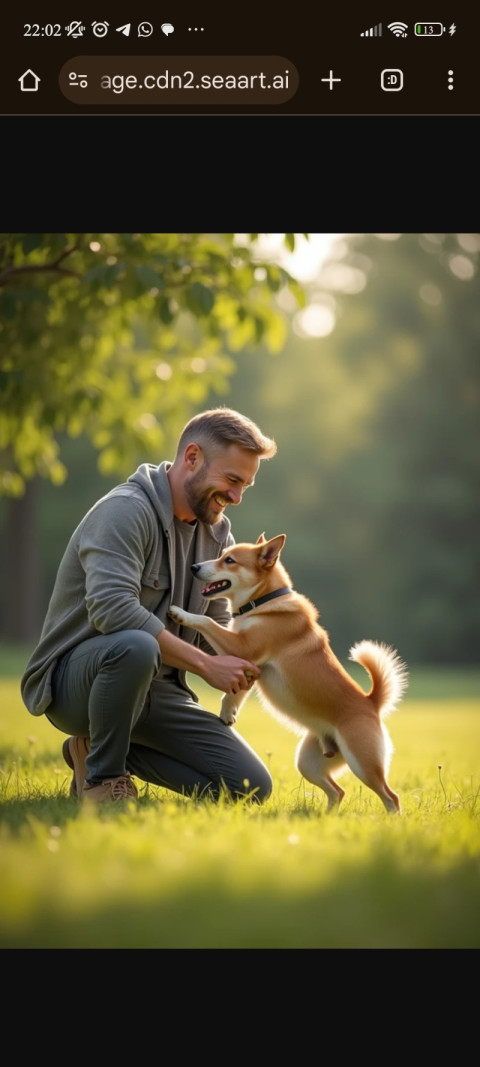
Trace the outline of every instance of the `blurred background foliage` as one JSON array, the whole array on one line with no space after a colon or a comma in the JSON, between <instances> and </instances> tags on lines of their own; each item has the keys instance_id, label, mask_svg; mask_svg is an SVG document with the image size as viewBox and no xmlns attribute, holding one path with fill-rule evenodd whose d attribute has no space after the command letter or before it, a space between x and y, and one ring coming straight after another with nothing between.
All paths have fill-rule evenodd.
<instances>
[{"instance_id":1,"label":"blurred background foliage","mask_svg":"<svg viewBox=\"0 0 480 1067\"><path fill-rule=\"evenodd\" d=\"M278 441L277 457L261 466L255 488L245 495L242 507L229 511L237 541L287 533L283 559L296 588L315 602L339 658L345 660L351 643L366 637L393 643L409 664L479 664L480 348L479 234L236 235L232 234L2 235L0 278L0 446L3 458L0 509L4 571L1 633L5 640L36 641L59 561L70 534L88 506L142 462L173 458L177 435L192 413L223 403L243 411ZM296 269L297 255L320 237L331 238L307 275Z\"/></svg>"}]
</instances>

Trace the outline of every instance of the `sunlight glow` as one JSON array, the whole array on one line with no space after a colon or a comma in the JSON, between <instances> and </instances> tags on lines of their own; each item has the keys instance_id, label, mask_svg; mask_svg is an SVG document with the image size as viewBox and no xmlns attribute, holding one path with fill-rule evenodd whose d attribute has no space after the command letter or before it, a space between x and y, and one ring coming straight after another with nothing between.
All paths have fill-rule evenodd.
<instances>
[{"instance_id":1,"label":"sunlight glow","mask_svg":"<svg viewBox=\"0 0 480 1067\"><path fill-rule=\"evenodd\" d=\"M442 300L442 296L438 287L431 283L426 283L421 286L419 291L420 297L425 303L434 306L439 306Z\"/></svg>"},{"instance_id":2,"label":"sunlight glow","mask_svg":"<svg viewBox=\"0 0 480 1067\"><path fill-rule=\"evenodd\" d=\"M480 235L475 233L471 234L458 234L457 237L458 243L463 250L474 254L480 251Z\"/></svg>"},{"instance_id":3,"label":"sunlight glow","mask_svg":"<svg viewBox=\"0 0 480 1067\"><path fill-rule=\"evenodd\" d=\"M143 430L147 430L152 429L158 425L157 419L154 414L145 412L137 419L135 424L139 429Z\"/></svg>"},{"instance_id":4,"label":"sunlight glow","mask_svg":"<svg viewBox=\"0 0 480 1067\"><path fill-rule=\"evenodd\" d=\"M327 288L332 291L339 291L352 294L361 292L366 287L367 277L364 271L344 263L331 263L322 271L322 281Z\"/></svg>"},{"instance_id":5,"label":"sunlight glow","mask_svg":"<svg viewBox=\"0 0 480 1067\"><path fill-rule=\"evenodd\" d=\"M171 378L172 374L172 368L169 364L162 362L157 365L155 373L158 378L162 380L166 381Z\"/></svg>"},{"instance_id":6,"label":"sunlight glow","mask_svg":"<svg viewBox=\"0 0 480 1067\"><path fill-rule=\"evenodd\" d=\"M314 280L318 275L323 263L330 253L333 246L343 234L328 233L310 234L308 239L301 234L295 234L295 247L293 252L289 252L284 243L284 234L260 234L258 239L257 246L260 257L274 259L302 283Z\"/></svg>"},{"instance_id":7,"label":"sunlight glow","mask_svg":"<svg viewBox=\"0 0 480 1067\"><path fill-rule=\"evenodd\" d=\"M301 282L310 281L316 278L323 263L330 253L333 245L341 234L311 234L308 240L301 235L296 235L296 247L292 253L287 253L286 269L291 271Z\"/></svg>"},{"instance_id":8,"label":"sunlight glow","mask_svg":"<svg viewBox=\"0 0 480 1067\"><path fill-rule=\"evenodd\" d=\"M450 256L449 263L450 269L454 275L462 281L469 280L474 276L475 272L474 264L468 257L461 255Z\"/></svg>"},{"instance_id":9,"label":"sunlight glow","mask_svg":"<svg viewBox=\"0 0 480 1067\"><path fill-rule=\"evenodd\" d=\"M336 320L335 312L333 308L322 304L312 304L307 307L296 314L293 321L293 327L296 334L301 337L324 337L329 335L333 331Z\"/></svg>"}]
</instances>

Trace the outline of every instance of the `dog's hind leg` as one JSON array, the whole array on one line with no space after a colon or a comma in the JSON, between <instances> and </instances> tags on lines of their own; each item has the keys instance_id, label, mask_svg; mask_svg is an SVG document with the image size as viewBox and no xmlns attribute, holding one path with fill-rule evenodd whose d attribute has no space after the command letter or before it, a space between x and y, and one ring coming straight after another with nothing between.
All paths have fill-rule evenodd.
<instances>
[{"instance_id":1,"label":"dog's hind leg","mask_svg":"<svg viewBox=\"0 0 480 1067\"><path fill-rule=\"evenodd\" d=\"M353 773L380 798L388 813L401 813L401 807L398 795L390 787L386 779L393 747L389 734L383 724L376 717L366 721L362 720L361 726L342 727L342 736L338 741L343 756Z\"/></svg>"},{"instance_id":2,"label":"dog's hind leg","mask_svg":"<svg viewBox=\"0 0 480 1067\"><path fill-rule=\"evenodd\" d=\"M327 794L327 813L338 807L344 795L344 791L333 779L330 773L332 769L345 769L345 761L339 752L324 754L322 743L318 737L312 733L307 732L297 746L295 758L295 765L297 770L306 780L322 789Z\"/></svg>"}]
</instances>

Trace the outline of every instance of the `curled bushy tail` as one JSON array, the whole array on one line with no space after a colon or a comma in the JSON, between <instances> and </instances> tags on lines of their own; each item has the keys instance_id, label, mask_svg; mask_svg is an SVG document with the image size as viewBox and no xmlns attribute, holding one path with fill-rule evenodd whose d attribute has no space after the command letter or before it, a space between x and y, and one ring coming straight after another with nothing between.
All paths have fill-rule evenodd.
<instances>
[{"instance_id":1,"label":"curled bushy tail","mask_svg":"<svg viewBox=\"0 0 480 1067\"><path fill-rule=\"evenodd\" d=\"M369 695L381 714L385 716L394 711L403 696L408 684L408 670L406 665L400 658L396 650L389 646L365 640L356 644L350 649L349 656L351 660L360 663L370 674L374 685Z\"/></svg>"}]
</instances>

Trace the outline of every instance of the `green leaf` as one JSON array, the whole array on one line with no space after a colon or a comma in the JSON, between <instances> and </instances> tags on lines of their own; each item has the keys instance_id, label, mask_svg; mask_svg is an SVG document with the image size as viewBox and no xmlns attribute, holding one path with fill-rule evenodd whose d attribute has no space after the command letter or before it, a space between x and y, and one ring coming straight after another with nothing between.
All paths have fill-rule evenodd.
<instances>
[{"instance_id":1,"label":"green leaf","mask_svg":"<svg viewBox=\"0 0 480 1067\"><path fill-rule=\"evenodd\" d=\"M104 283L106 287L112 287L115 282L120 271L122 269L121 264L117 263L116 264L106 265L104 273Z\"/></svg>"},{"instance_id":2,"label":"green leaf","mask_svg":"<svg viewBox=\"0 0 480 1067\"><path fill-rule=\"evenodd\" d=\"M123 266L119 263L111 264L100 263L95 266L85 273L83 281L88 284L93 284L93 287L97 289L102 287L111 288L115 282L119 273Z\"/></svg>"},{"instance_id":3,"label":"green leaf","mask_svg":"<svg viewBox=\"0 0 480 1067\"><path fill-rule=\"evenodd\" d=\"M269 266L267 264L266 268L266 278L269 289L273 292L277 292L281 285L282 280L280 270L277 265Z\"/></svg>"},{"instance_id":4,"label":"green leaf","mask_svg":"<svg viewBox=\"0 0 480 1067\"><path fill-rule=\"evenodd\" d=\"M153 288L156 288L160 290L165 288L164 278L154 269L148 265L139 265L134 268L134 274L143 291L147 291Z\"/></svg>"},{"instance_id":5,"label":"green leaf","mask_svg":"<svg viewBox=\"0 0 480 1067\"><path fill-rule=\"evenodd\" d=\"M175 316L171 309L170 302L167 297L162 297L157 303L159 316L162 322L166 325L170 325L173 320Z\"/></svg>"},{"instance_id":6,"label":"green leaf","mask_svg":"<svg viewBox=\"0 0 480 1067\"><path fill-rule=\"evenodd\" d=\"M285 243L290 252L293 252L295 248L295 234L291 233L285 233Z\"/></svg>"},{"instance_id":7,"label":"green leaf","mask_svg":"<svg viewBox=\"0 0 480 1067\"><path fill-rule=\"evenodd\" d=\"M263 320L258 316L254 316L254 320L255 340L258 344L262 340L265 330L265 324Z\"/></svg>"},{"instance_id":8,"label":"green leaf","mask_svg":"<svg viewBox=\"0 0 480 1067\"><path fill-rule=\"evenodd\" d=\"M208 315L211 311L214 305L215 299L213 292L200 282L196 282L187 288L186 297L187 306L192 313L197 316L201 316Z\"/></svg>"},{"instance_id":9,"label":"green leaf","mask_svg":"<svg viewBox=\"0 0 480 1067\"><path fill-rule=\"evenodd\" d=\"M95 287L99 287L103 282L103 278L105 271L105 266L103 263L97 264L85 273L83 280L88 286L93 282Z\"/></svg>"},{"instance_id":10,"label":"green leaf","mask_svg":"<svg viewBox=\"0 0 480 1067\"><path fill-rule=\"evenodd\" d=\"M22 250L26 255L43 245L44 233L28 233L23 236L22 243Z\"/></svg>"},{"instance_id":11,"label":"green leaf","mask_svg":"<svg viewBox=\"0 0 480 1067\"><path fill-rule=\"evenodd\" d=\"M6 292L0 295L0 318L9 319L13 319L15 314L16 307L16 303L15 299L11 293Z\"/></svg>"}]
</instances>

